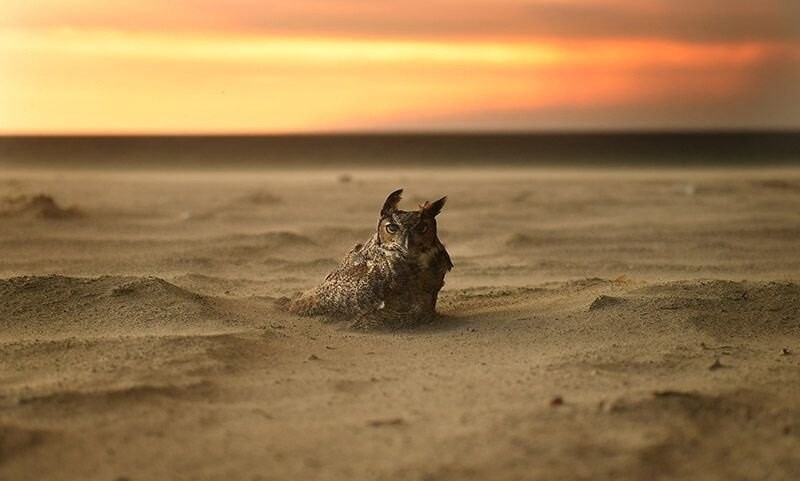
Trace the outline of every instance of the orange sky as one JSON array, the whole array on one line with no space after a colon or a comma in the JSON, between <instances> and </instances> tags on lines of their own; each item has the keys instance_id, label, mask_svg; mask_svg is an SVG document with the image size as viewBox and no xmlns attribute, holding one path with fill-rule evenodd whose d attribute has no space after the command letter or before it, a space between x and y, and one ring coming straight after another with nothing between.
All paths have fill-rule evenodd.
<instances>
[{"instance_id":1,"label":"orange sky","mask_svg":"<svg viewBox=\"0 0 800 481\"><path fill-rule=\"evenodd\" d=\"M800 128L800 8L795 0L539 0L424 1L416 0L230 0L222 3L203 0L97 0L17 2L0 0L0 133L268 133L367 130L477 130L669 128Z\"/></svg>"}]
</instances>

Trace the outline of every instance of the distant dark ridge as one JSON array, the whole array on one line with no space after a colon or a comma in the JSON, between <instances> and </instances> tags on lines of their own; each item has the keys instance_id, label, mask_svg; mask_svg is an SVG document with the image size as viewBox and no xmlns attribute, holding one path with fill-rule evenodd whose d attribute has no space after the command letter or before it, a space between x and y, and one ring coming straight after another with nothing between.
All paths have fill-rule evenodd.
<instances>
[{"instance_id":1,"label":"distant dark ridge","mask_svg":"<svg viewBox=\"0 0 800 481\"><path fill-rule=\"evenodd\" d=\"M188 167L217 168L242 168L320 166L459 166L508 165L531 166L635 166L648 167L737 165L741 166L800 165L800 132L728 132L690 132L475 134L358 134L324 135L214 136L82 136L40 137L32 136L0 137L0 165L27 167L183 168Z\"/></svg>"}]
</instances>

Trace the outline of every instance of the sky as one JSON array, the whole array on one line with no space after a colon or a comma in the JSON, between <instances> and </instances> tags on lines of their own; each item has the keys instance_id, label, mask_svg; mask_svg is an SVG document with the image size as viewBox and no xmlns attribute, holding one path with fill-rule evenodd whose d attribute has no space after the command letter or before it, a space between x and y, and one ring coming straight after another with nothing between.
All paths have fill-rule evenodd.
<instances>
[{"instance_id":1,"label":"sky","mask_svg":"<svg viewBox=\"0 0 800 481\"><path fill-rule=\"evenodd\" d=\"M465 131L717 129L799 129L800 117L800 0L224 0L0 0L0 134L255 134L360 131Z\"/></svg>"}]
</instances>

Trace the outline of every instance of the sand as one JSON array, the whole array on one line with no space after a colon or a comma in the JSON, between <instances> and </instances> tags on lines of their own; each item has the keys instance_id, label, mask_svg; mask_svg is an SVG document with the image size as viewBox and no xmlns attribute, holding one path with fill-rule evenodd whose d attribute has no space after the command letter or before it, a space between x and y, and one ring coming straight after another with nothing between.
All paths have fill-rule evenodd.
<instances>
[{"instance_id":1,"label":"sand","mask_svg":"<svg viewBox=\"0 0 800 481\"><path fill-rule=\"evenodd\" d=\"M431 171L334 170L227 172L2 171L0 182L0 480L567 480L592 479L797 480L800 472L800 168L776 170L535 170ZM448 194L449 201L439 220L440 235L456 264L439 299L440 320L418 329L395 332L364 332L283 313L278 299L317 284L353 244L368 238L386 193L404 186L407 205Z\"/></svg>"}]
</instances>

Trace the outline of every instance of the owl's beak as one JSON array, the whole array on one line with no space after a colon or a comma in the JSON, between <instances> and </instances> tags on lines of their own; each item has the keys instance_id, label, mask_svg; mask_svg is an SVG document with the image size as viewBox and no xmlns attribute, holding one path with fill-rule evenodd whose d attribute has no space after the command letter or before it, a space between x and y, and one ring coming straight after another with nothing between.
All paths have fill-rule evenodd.
<instances>
[{"instance_id":1,"label":"owl's beak","mask_svg":"<svg viewBox=\"0 0 800 481\"><path fill-rule=\"evenodd\" d=\"M400 234L395 241L395 245L398 251L405 255L408 255L409 236Z\"/></svg>"}]
</instances>

